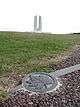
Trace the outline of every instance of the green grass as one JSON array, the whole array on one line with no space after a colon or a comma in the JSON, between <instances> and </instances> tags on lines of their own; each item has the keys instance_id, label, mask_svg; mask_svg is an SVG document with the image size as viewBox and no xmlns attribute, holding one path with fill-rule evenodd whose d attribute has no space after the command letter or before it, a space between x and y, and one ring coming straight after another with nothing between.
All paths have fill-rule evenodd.
<instances>
[{"instance_id":1,"label":"green grass","mask_svg":"<svg viewBox=\"0 0 80 107\"><path fill-rule=\"evenodd\" d=\"M48 58L54 58L56 55L61 53L65 51L73 46L77 43L79 44L80 36L80 35L76 36L70 35L62 35L42 34L30 33L24 32L26 33L14 32L0 32L0 75L6 74L14 71L17 72L21 72L19 73L25 72L27 73L35 71L44 71L48 72L52 69L48 67L49 62Z\"/></svg>"},{"instance_id":2,"label":"green grass","mask_svg":"<svg viewBox=\"0 0 80 107\"><path fill-rule=\"evenodd\" d=\"M9 96L9 94L7 92L0 90L0 100L2 101L8 98Z\"/></svg>"}]
</instances>

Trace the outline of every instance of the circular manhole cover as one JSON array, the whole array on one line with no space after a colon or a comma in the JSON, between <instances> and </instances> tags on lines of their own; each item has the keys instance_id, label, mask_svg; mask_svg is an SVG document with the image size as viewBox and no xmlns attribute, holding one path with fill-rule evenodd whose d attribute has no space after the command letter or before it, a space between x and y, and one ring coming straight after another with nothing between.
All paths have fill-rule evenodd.
<instances>
[{"instance_id":1,"label":"circular manhole cover","mask_svg":"<svg viewBox=\"0 0 80 107\"><path fill-rule=\"evenodd\" d=\"M30 74L29 74L23 78L22 83L22 85L26 90L34 92L38 92L43 93L51 90L55 88L57 84L57 81L55 77L53 77L50 75L46 73L32 73Z\"/></svg>"}]
</instances>

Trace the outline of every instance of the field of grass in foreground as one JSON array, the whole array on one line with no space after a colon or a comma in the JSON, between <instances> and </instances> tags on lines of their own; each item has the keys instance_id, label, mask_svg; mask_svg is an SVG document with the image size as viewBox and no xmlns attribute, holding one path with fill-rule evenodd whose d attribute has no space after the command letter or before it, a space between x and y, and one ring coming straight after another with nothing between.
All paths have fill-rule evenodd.
<instances>
[{"instance_id":1,"label":"field of grass in foreground","mask_svg":"<svg viewBox=\"0 0 80 107\"><path fill-rule=\"evenodd\" d=\"M57 57L55 56L65 51L70 48L76 44L79 44L80 39L80 35L65 35L45 34L30 33L24 32L0 32L0 76L4 74L5 75L14 71L15 72L23 73L21 72L27 73L35 71L43 71L48 72L52 70L49 66L50 61L52 61L52 59L54 63L54 58Z\"/></svg>"}]
</instances>

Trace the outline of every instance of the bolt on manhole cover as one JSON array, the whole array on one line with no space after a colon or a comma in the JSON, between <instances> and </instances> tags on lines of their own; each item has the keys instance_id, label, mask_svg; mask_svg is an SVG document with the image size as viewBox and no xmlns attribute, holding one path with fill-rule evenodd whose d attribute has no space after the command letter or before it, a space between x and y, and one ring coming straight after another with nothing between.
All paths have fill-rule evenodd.
<instances>
[{"instance_id":1,"label":"bolt on manhole cover","mask_svg":"<svg viewBox=\"0 0 80 107\"><path fill-rule=\"evenodd\" d=\"M38 92L43 93L49 91L53 89L57 86L57 82L56 78L51 76L50 74L44 73L32 73L30 74L29 74L23 78L22 83L22 85L26 90L34 92Z\"/></svg>"}]
</instances>

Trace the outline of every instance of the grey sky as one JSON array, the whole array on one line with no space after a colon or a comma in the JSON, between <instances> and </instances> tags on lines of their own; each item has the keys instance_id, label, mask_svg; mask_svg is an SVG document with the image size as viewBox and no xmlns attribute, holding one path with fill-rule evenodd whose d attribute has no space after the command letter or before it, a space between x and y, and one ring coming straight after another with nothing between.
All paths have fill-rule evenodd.
<instances>
[{"instance_id":1,"label":"grey sky","mask_svg":"<svg viewBox=\"0 0 80 107\"><path fill-rule=\"evenodd\" d=\"M4 30L25 31L33 31L33 19L35 14L38 14L42 16L43 28L43 32L61 33L78 32L80 32L80 0L0 0L0 30Z\"/></svg>"}]
</instances>

